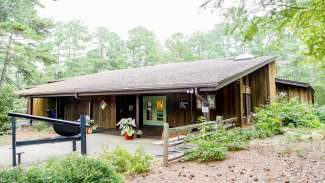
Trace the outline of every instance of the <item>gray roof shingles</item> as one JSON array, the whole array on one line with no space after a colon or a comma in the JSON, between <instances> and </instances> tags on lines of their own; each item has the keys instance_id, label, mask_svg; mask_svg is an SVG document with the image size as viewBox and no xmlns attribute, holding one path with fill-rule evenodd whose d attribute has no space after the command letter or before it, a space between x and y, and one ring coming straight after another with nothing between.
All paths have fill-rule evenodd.
<instances>
[{"instance_id":1,"label":"gray roof shingles","mask_svg":"<svg viewBox=\"0 0 325 183\"><path fill-rule=\"evenodd\" d=\"M116 70L81 76L69 78L55 82L41 85L28 89L23 90L18 93L19 96L31 96L54 95L64 94L69 95L77 93L101 93L108 92L131 91L166 89L184 88L193 87L216 87L223 81L247 71L252 72L274 60L274 57L257 57L259 58L254 58L238 60L230 59L216 59L196 61L175 63L165 64L135 68Z\"/></svg>"}]
</instances>

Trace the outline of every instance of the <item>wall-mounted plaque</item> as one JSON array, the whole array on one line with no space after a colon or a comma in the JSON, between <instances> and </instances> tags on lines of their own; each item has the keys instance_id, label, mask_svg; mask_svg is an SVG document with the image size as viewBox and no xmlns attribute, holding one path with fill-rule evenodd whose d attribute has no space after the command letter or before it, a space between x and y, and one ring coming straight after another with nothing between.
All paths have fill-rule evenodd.
<instances>
[{"instance_id":1,"label":"wall-mounted plaque","mask_svg":"<svg viewBox=\"0 0 325 183\"><path fill-rule=\"evenodd\" d=\"M180 99L179 104L179 108L182 109L189 109L191 106L190 100L186 99Z\"/></svg>"}]
</instances>

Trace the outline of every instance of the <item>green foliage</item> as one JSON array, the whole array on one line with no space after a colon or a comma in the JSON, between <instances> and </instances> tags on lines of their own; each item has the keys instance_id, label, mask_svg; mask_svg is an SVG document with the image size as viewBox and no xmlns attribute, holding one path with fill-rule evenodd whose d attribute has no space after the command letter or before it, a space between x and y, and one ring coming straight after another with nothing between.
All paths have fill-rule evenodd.
<instances>
[{"instance_id":1,"label":"green foliage","mask_svg":"<svg viewBox=\"0 0 325 183\"><path fill-rule=\"evenodd\" d=\"M317 115L318 115L321 122L325 124L325 104L324 106L318 107L316 110Z\"/></svg>"},{"instance_id":2,"label":"green foliage","mask_svg":"<svg viewBox=\"0 0 325 183\"><path fill-rule=\"evenodd\" d=\"M198 147L187 151L185 153L185 160L196 160L204 162L204 161L223 160L227 157L226 156L227 148L218 144L212 142L204 141L200 141L197 143Z\"/></svg>"},{"instance_id":3,"label":"green foliage","mask_svg":"<svg viewBox=\"0 0 325 183\"><path fill-rule=\"evenodd\" d=\"M10 128L9 118L7 115L8 112L22 112L26 111L26 100L24 99L18 99L14 94L15 91L14 90L11 86L7 85L3 85L5 86L1 89L0 90L0 135L1 135L7 132Z\"/></svg>"},{"instance_id":4,"label":"green foliage","mask_svg":"<svg viewBox=\"0 0 325 183\"><path fill-rule=\"evenodd\" d=\"M21 183L41 183L48 182L46 183L69 182L76 182L91 183L95 182L104 183L118 183L123 181L110 166L101 160L90 157L73 154L61 160L59 159L55 159L51 160L43 165L35 166L28 168L24 169L19 167L17 168L0 172L0 183L14 182Z\"/></svg>"},{"instance_id":5,"label":"green foliage","mask_svg":"<svg viewBox=\"0 0 325 183\"><path fill-rule=\"evenodd\" d=\"M10 87L6 86L1 89L0 90L0 135L6 132L10 129L9 118L7 115L7 113L14 110L15 97L13 95L13 91Z\"/></svg>"},{"instance_id":6,"label":"green foliage","mask_svg":"<svg viewBox=\"0 0 325 183\"><path fill-rule=\"evenodd\" d=\"M190 150L185 152L185 159L188 160L211 161L216 160L222 160L226 158L227 151L236 151L248 148L248 139L251 137L241 129L235 129L227 130L223 128L220 128L209 136L205 136L193 141L193 142L199 146ZM202 132L201 135L207 132Z\"/></svg>"},{"instance_id":7,"label":"green foliage","mask_svg":"<svg viewBox=\"0 0 325 183\"><path fill-rule=\"evenodd\" d=\"M135 119L129 118L124 118L120 120L117 124L117 125L121 131L121 135L124 135L126 132L128 136L132 136L136 133L135 128L136 128Z\"/></svg>"},{"instance_id":8,"label":"green foliage","mask_svg":"<svg viewBox=\"0 0 325 183\"><path fill-rule=\"evenodd\" d=\"M132 154L125 149L121 147L117 146L114 150L110 152L106 151L102 153L101 158L113 167L116 171L120 173L131 174L137 174L144 173L149 171L152 165L152 162L153 158L145 153L142 147L139 148Z\"/></svg>"},{"instance_id":9,"label":"green foliage","mask_svg":"<svg viewBox=\"0 0 325 183\"><path fill-rule=\"evenodd\" d=\"M315 107L306 103L299 103L296 98L288 102L285 100L279 98L271 103L262 107L257 110L256 116L254 119L254 125L252 128L246 129L237 128L228 130L220 128L211 134L206 134L212 132L200 131L198 140L192 137L188 138L194 143L197 144L197 148L191 149L185 153L185 160L195 160L204 161L221 160L225 159L227 151L236 151L248 148L248 140L255 138L264 138L283 133L283 126L295 127L314 128L321 126L319 119L319 116L325 116L321 108L316 110Z\"/></svg>"},{"instance_id":10,"label":"green foliage","mask_svg":"<svg viewBox=\"0 0 325 183\"><path fill-rule=\"evenodd\" d=\"M255 127L257 131L261 130L264 131L266 136L270 136L273 134L277 134L281 133L281 127L284 126L302 127L315 128L320 126L320 121L315 107L307 103L301 103L295 98L287 102L287 100L279 98L268 105L266 105L258 109L257 110L256 116L254 120L255 124Z\"/></svg>"},{"instance_id":11,"label":"green foliage","mask_svg":"<svg viewBox=\"0 0 325 183\"><path fill-rule=\"evenodd\" d=\"M34 128L38 131L49 131L50 129L50 127L48 123L42 121L40 122L34 122L33 124L33 128Z\"/></svg>"}]
</instances>

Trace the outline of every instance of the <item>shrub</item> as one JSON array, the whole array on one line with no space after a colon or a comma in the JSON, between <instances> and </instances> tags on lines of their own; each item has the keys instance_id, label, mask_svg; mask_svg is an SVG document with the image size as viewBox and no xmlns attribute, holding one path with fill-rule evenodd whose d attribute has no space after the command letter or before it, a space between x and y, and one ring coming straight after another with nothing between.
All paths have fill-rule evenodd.
<instances>
[{"instance_id":1,"label":"shrub","mask_svg":"<svg viewBox=\"0 0 325 183\"><path fill-rule=\"evenodd\" d=\"M195 148L185 152L185 160L194 160L205 161L222 160L226 158L227 151L236 151L248 148L248 141L249 137L243 133L243 129L235 129L227 130L223 128L220 128L212 134L199 139L192 142L199 145Z\"/></svg>"},{"instance_id":2,"label":"shrub","mask_svg":"<svg viewBox=\"0 0 325 183\"><path fill-rule=\"evenodd\" d=\"M50 129L50 125L48 123L44 122L35 122L34 121L33 126L37 131L49 131Z\"/></svg>"},{"instance_id":3,"label":"shrub","mask_svg":"<svg viewBox=\"0 0 325 183\"><path fill-rule=\"evenodd\" d=\"M198 147L187 151L185 153L185 160L197 160L202 162L209 161L219 160L223 160L226 158L226 154L227 148L219 144L208 141L201 140L197 143L198 145Z\"/></svg>"},{"instance_id":4,"label":"shrub","mask_svg":"<svg viewBox=\"0 0 325 183\"><path fill-rule=\"evenodd\" d=\"M21 112L25 111L26 105L26 99L19 99L15 96L13 95L14 91L10 86L6 85L3 85L5 86L1 89L0 90L0 135L2 135L7 132L10 128L10 125L9 118L7 115L8 112Z\"/></svg>"},{"instance_id":5,"label":"shrub","mask_svg":"<svg viewBox=\"0 0 325 183\"><path fill-rule=\"evenodd\" d=\"M107 183L118 183L123 182L122 180L110 166L101 160L85 156L73 154L61 160L51 160L43 165L35 166L26 169L18 168L4 171L0 173L0 182L3 183L11 182L24 183L42 183L73 182L94 183L92 182Z\"/></svg>"},{"instance_id":6,"label":"shrub","mask_svg":"<svg viewBox=\"0 0 325 183\"><path fill-rule=\"evenodd\" d=\"M15 99L12 93L13 93L13 91L10 87L6 86L5 86L1 89L0 94L0 135L1 135L5 133L10 129L9 118L7 115L8 112L13 111Z\"/></svg>"},{"instance_id":7,"label":"shrub","mask_svg":"<svg viewBox=\"0 0 325 183\"><path fill-rule=\"evenodd\" d=\"M316 107L316 112L321 122L321 123L325 123L325 105L317 108Z\"/></svg>"},{"instance_id":8,"label":"shrub","mask_svg":"<svg viewBox=\"0 0 325 183\"><path fill-rule=\"evenodd\" d=\"M295 98L288 102L285 100L278 99L270 104L257 109L256 118L255 116L254 122L255 122L254 126L256 129L259 137L268 137L273 135L282 133L281 127L285 126L294 127L305 127L314 128L320 126L320 121L315 107L309 104L305 103L301 103Z\"/></svg>"},{"instance_id":9,"label":"shrub","mask_svg":"<svg viewBox=\"0 0 325 183\"><path fill-rule=\"evenodd\" d=\"M149 171L151 167L153 158L145 153L142 147L137 148L137 149L134 154L132 154L125 149L121 147L117 146L112 152L105 151L102 153L101 158L113 167L116 171L120 173L131 174L135 174L144 173Z\"/></svg>"}]
</instances>

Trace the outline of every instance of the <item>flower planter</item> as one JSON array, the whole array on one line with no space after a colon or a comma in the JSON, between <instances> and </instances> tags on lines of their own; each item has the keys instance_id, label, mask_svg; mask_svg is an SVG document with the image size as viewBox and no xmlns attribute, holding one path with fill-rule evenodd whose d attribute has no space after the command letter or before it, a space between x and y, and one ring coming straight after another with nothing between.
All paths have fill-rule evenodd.
<instances>
[{"instance_id":1,"label":"flower planter","mask_svg":"<svg viewBox=\"0 0 325 183\"><path fill-rule=\"evenodd\" d=\"M135 137L134 136L130 136L126 133L125 132L124 136L126 140L131 140Z\"/></svg>"},{"instance_id":2,"label":"flower planter","mask_svg":"<svg viewBox=\"0 0 325 183\"><path fill-rule=\"evenodd\" d=\"M89 127L86 128L86 133L89 134L93 133L92 132L92 129Z\"/></svg>"}]
</instances>

